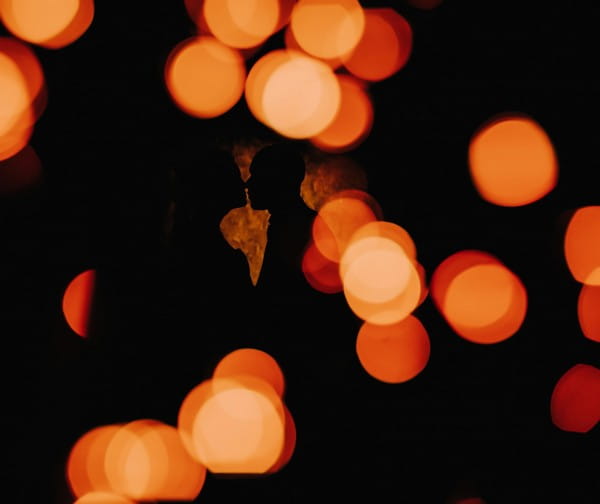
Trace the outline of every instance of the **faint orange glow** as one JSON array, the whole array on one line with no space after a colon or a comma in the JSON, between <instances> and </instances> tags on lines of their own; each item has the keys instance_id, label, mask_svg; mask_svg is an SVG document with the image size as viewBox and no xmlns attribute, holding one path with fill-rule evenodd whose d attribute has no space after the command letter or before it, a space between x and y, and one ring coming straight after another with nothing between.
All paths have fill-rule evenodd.
<instances>
[{"instance_id":1,"label":"faint orange glow","mask_svg":"<svg viewBox=\"0 0 600 504\"><path fill-rule=\"evenodd\" d=\"M312 56L328 59L341 57L353 50L361 38L365 24L365 17L363 9L357 0L299 0L294 6L290 19L290 25L295 39L302 49Z\"/></svg>"},{"instance_id":2,"label":"faint orange glow","mask_svg":"<svg viewBox=\"0 0 600 504\"><path fill-rule=\"evenodd\" d=\"M421 293L422 289L422 285L420 277L415 265L408 260L405 264L408 269L408 279L406 283L406 287L395 297L383 302L371 302L355 294L351 290L344 288L344 295L347 303L353 313L364 321L377 325L388 325L396 323L404 319L413 312L418 305L422 297Z\"/></svg>"},{"instance_id":3,"label":"faint orange glow","mask_svg":"<svg viewBox=\"0 0 600 504\"><path fill-rule=\"evenodd\" d=\"M395 298L405 290L411 276L412 266L411 261L401 246L392 240L382 237L366 237L359 240L353 240L343 253L340 270L345 292L370 303L383 303Z\"/></svg>"},{"instance_id":4,"label":"faint orange glow","mask_svg":"<svg viewBox=\"0 0 600 504\"><path fill-rule=\"evenodd\" d=\"M365 23L363 35L355 48L349 56L345 58L344 65L349 72L359 78L369 81L381 81L393 75L405 66L412 52L413 36L411 27L404 17L392 8L369 8L364 10L365 16Z\"/></svg>"},{"instance_id":5,"label":"faint orange glow","mask_svg":"<svg viewBox=\"0 0 600 504\"><path fill-rule=\"evenodd\" d=\"M593 286L583 285L578 298L578 320L583 333L586 337L593 341L600 342L600 286Z\"/></svg>"},{"instance_id":6,"label":"faint orange glow","mask_svg":"<svg viewBox=\"0 0 600 504\"><path fill-rule=\"evenodd\" d=\"M489 344L501 342L514 335L522 325L527 311L527 293L519 278L491 254L471 250L458 252L447 258L436 268L431 280L431 294L437 308L458 335L474 343Z\"/></svg>"},{"instance_id":7,"label":"faint orange glow","mask_svg":"<svg viewBox=\"0 0 600 504\"><path fill-rule=\"evenodd\" d=\"M344 191L352 191L345 194L365 201L380 219L382 215L382 211L378 203L371 195L367 193L368 183L365 171L355 160L347 156L338 154L319 154L313 157L305 156L306 174L301 185L301 196L308 207L316 211L328 200Z\"/></svg>"},{"instance_id":8,"label":"faint orange glow","mask_svg":"<svg viewBox=\"0 0 600 504\"><path fill-rule=\"evenodd\" d=\"M116 494L105 492L98 492L94 491L86 494L76 500L74 504L135 504L134 501L122 496Z\"/></svg>"},{"instance_id":9,"label":"faint orange glow","mask_svg":"<svg viewBox=\"0 0 600 504\"><path fill-rule=\"evenodd\" d=\"M401 383L412 379L416 376L426 367L430 354L430 343L428 334L422 323L415 317L410 315L398 323L385 326L363 323L359 331L356 343L356 349L359 360L365 371L378 380L388 383Z\"/></svg>"},{"instance_id":10,"label":"faint orange glow","mask_svg":"<svg viewBox=\"0 0 600 504\"><path fill-rule=\"evenodd\" d=\"M414 7L421 9L428 10L434 9L434 8L439 6L444 0L408 0L408 3ZM466 504L466 502L461 501L461 504ZM474 499L478 502L479 502L479 499Z\"/></svg>"},{"instance_id":11,"label":"faint orange glow","mask_svg":"<svg viewBox=\"0 0 600 504\"><path fill-rule=\"evenodd\" d=\"M251 48L259 45L272 35L278 26L280 13L279 0L204 0L203 13L207 24L212 34L223 43L233 48Z\"/></svg>"},{"instance_id":12,"label":"faint orange glow","mask_svg":"<svg viewBox=\"0 0 600 504\"><path fill-rule=\"evenodd\" d=\"M369 134L372 128L374 115L372 101L363 84L351 76L343 75L338 75L341 93L340 108L332 123L323 131L310 139L311 143L323 151L337 153L350 151L362 143Z\"/></svg>"},{"instance_id":13,"label":"faint orange glow","mask_svg":"<svg viewBox=\"0 0 600 504\"><path fill-rule=\"evenodd\" d=\"M511 207L526 205L536 201L543 197L556 186L558 175L558 161L551 141L546 133L538 123L528 117L513 115L491 121L480 128L472 137L469 147L469 165L471 177L476 189L482 198L491 203L502 206Z\"/></svg>"},{"instance_id":14,"label":"faint orange glow","mask_svg":"<svg viewBox=\"0 0 600 504\"><path fill-rule=\"evenodd\" d=\"M83 337L87 337L89 320L92 306L95 281L95 270L91 269L83 272L76 276L68 285L63 296L62 305L63 313L68 324L74 332Z\"/></svg>"},{"instance_id":15,"label":"faint orange glow","mask_svg":"<svg viewBox=\"0 0 600 504\"><path fill-rule=\"evenodd\" d=\"M570 219L565 235L564 244L564 251L567 264L572 275L579 282L589 285L600 285L600 206L587 206L578 209Z\"/></svg>"},{"instance_id":16,"label":"faint orange glow","mask_svg":"<svg viewBox=\"0 0 600 504\"><path fill-rule=\"evenodd\" d=\"M312 238L317 249L324 257L334 262L339 262L354 232L366 224L375 221L377 217L372 208L364 199L360 199L362 191L341 191L328 199L319 209L313 221L312 230Z\"/></svg>"},{"instance_id":17,"label":"faint orange glow","mask_svg":"<svg viewBox=\"0 0 600 504\"><path fill-rule=\"evenodd\" d=\"M331 294L341 292L343 288L342 282L339 273L339 263L328 259L320 253L312 240L304 253L302 263L302 271L307 281L314 289L327 294Z\"/></svg>"},{"instance_id":18,"label":"faint orange glow","mask_svg":"<svg viewBox=\"0 0 600 504\"><path fill-rule=\"evenodd\" d=\"M316 57L306 52L300 45L295 38L290 24L288 24L285 29L284 34L284 44L287 49L295 50L303 53L310 56ZM343 61L340 57L334 58L326 58L318 57L318 59L322 61L328 65L334 70L339 68L343 65Z\"/></svg>"},{"instance_id":19,"label":"faint orange glow","mask_svg":"<svg viewBox=\"0 0 600 504\"><path fill-rule=\"evenodd\" d=\"M330 125L338 112L341 94L339 82L332 69L323 62L305 55L297 51L287 50L288 57L280 61L268 76L261 91L264 123L285 137L296 139L308 138L317 135Z\"/></svg>"},{"instance_id":20,"label":"faint orange glow","mask_svg":"<svg viewBox=\"0 0 600 504\"><path fill-rule=\"evenodd\" d=\"M246 74L245 63L239 52L210 36L190 37L180 43L171 51L165 66L165 82L170 95L178 107L189 115L201 118L212 118L223 114L232 108L239 100L243 93Z\"/></svg>"},{"instance_id":21,"label":"faint orange glow","mask_svg":"<svg viewBox=\"0 0 600 504\"><path fill-rule=\"evenodd\" d=\"M284 444L280 456L273 466L266 472L270 474L278 472L290 461L294 453L297 439L297 434L295 422L291 413L286 405L283 405L284 413L284 420L285 424L284 429Z\"/></svg>"},{"instance_id":22,"label":"faint orange glow","mask_svg":"<svg viewBox=\"0 0 600 504\"><path fill-rule=\"evenodd\" d=\"M277 463L283 450L285 434L285 416L281 400L270 385L262 380L247 376L238 376L234 379L215 378L211 380L210 391L201 403L193 419L191 437L193 449L197 457L212 473L233 473L256 474L265 473Z\"/></svg>"},{"instance_id":23,"label":"faint orange glow","mask_svg":"<svg viewBox=\"0 0 600 504\"><path fill-rule=\"evenodd\" d=\"M105 457L107 449L114 435L120 430L121 426L116 424L97 427L87 432L77 440L70 451L66 466L67 480L72 493L76 497L80 497L91 492L113 492L113 489L107 477L105 470Z\"/></svg>"},{"instance_id":24,"label":"faint orange glow","mask_svg":"<svg viewBox=\"0 0 600 504\"><path fill-rule=\"evenodd\" d=\"M585 433L593 429L600 419L600 369L586 364L577 364L568 370L557 382L553 390L550 403L551 417L555 426L562 430L572 432Z\"/></svg>"},{"instance_id":25,"label":"faint orange glow","mask_svg":"<svg viewBox=\"0 0 600 504\"><path fill-rule=\"evenodd\" d=\"M12 34L25 41L51 49L57 49L68 45L80 38L90 25L94 16L94 0L0 0L0 11L3 23Z\"/></svg>"},{"instance_id":26,"label":"faint orange glow","mask_svg":"<svg viewBox=\"0 0 600 504\"><path fill-rule=\"evenodd\" d=\"M175 428L158 421L142 419L131 422L121 427L112 438L107 448L105 458L105 471L112 488L118 493L136 500L192 500L197 497L205 481L206 469L187 453Z\"/></svg>"},{"instance_id":27,"label":"faint orange glow","mask_svg":"<svg viewBox=\"0 0 600 504\"><path fill-rule=\"evenodd\" d=\"M7 195L14 194L33 186L39 182L42 174L42 168L40 160L31 146L26 146L15 155L6 160L0 162L0 195Z\"/></svg>"},{"instance_id":28,"label":"faint orange glow","mask_svg":"<svg viewBox=\"0 0 600 504\"><path fill-rule=\"evenodd\" d=\"M224 356L217 365L213 373L213 378L235 378L240 375L249 375L261 379L270 384L278 395L282 398L285 388L285 380L283 372L275 359L267 353L261 350L253 348L240 348Z\"/></svg>"}]
</instances>

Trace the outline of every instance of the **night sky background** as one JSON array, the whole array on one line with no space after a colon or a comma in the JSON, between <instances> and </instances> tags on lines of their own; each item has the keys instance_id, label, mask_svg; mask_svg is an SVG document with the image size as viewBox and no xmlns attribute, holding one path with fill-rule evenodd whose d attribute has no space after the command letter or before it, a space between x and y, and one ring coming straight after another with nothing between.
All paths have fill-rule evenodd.
<instances>
[{"instance_id":1,"label":"night sky background","mask_svg":"<svg viewBox=\"0 0 600 504\"><path fill-rule=\"evenodd\" d=\"M400 1L360 2L366 7L395 7L414 28L414 49L408 64L390 79L370 85L376 118L370 136L349 154L368 174L368 192L378 200L386 218L410 232L428 276L449 255L465 248L492 252L520 277L529 292L528 313L520 330L509 340L490 346L472 344L453 333L429 299L415 311L431 338L431 357L424 371L408 383L393 385L377 382L361 368L353 346L360 323L339 295L314 294L315 313L291 315L284 331L267 310L252 319L246 333L232 306L220 306L199 288L194 321L180 318L165 292L173 283L165 260L163 231L170 195L171 171L223 140L274 136L251 116L243 100L220 118L201 120L183 114L170 99L163 81L164 64L173 46L195 33L182 1L159 0L152 2L97 2L93 24L79 40L61 50L35 48L45 73L49 101L29 142L43 163L43 180L33 190L0 200L0 284L7 297L0 312L4 362L4 457L9 467L5 485L18 491L15 502L72 503L63 471L70 448L81 435L99 425L151 417L175 425L178 406L191 387L209 376L219 357L240 346L254 346L274 355L287 377L286 402L296 421L298 440L295 456L280 473L260 478L222 478L210 474L196 502L301 502L325 500L437 504L459 497L480 497L490 504L563 502L600 503L599 427L584 435L561 431L551 423L550 396L557 379L577 362L600 366L600 345L583 337L576 315L580 286L569 273L561 250L565 227L573 209L600 203L598 147L600 100L597 76L599 7L576 8L572 2L544 3L508 1L468 2L447 0L434 10L420 10ZM528 114L540 123L554 143L560 166L558 186L543 199L524 207L502 208L481 200L470 181L467 162L468 141L479 126L494 115L512 111ZM71 278L89 267L97 270L97 306L93 307L94 338L82 339L70 330L61 312L62 295ZM284 46L279 32L254 57Z\"/></svg>"}]
</instances>

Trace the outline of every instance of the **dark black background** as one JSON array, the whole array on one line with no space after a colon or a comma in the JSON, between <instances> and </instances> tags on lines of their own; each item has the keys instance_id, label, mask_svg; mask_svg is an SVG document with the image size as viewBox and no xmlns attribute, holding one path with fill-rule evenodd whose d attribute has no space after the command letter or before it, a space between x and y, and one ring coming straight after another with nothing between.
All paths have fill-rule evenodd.
<instances>
[{"instance_id":1,"label":"dark black background","mask_svg":"<svg viewBox=\"0 0 600 504\"><path fill-rule=\"evenodd\" d=\"M395 76L371 86L376 124L366 141L349 154L367 171L370 192L379 202L386 218L405 227L415 239L420 261L430 274L448 254L471 247L498 255L523 281L529 293L529 310L521 330L506 342L489 346L471 344L452 333L428 299L415 313L429 331L432 348L427 368L406 384L390 385L373 380L360 366L353 347L359 323L340 299L327 301L338 310L306 337L307 349L294 359L283 351L280 362L288 379L286 400L297 421L298 445L294 458L280 473L259 479L226 479L209 476L197 502L305 502L310 499L356 499L370 502L441 503L459 495L483 497L487 503L600 502L598 428L585 435L560 431L550 423L549 399L556 380L575 363L599 364L600 347L582 336L575 309L579 287L569 274L562 253L562 240L570 212L581 205L598 204L598 90L597 67L599 7L576 8L572 3L471 2L447 1L432 11L422 11L400 2L363 2L364 6L395 7L414 29L414 49L408 64ZM32 192L1 200L2 288L8 296L2 314L7 459L12 470L7 484L18 491L17 502L72 502L63 472L69 449L81 434L98 425L151 417L173 424L193 371L183 370L168 349L162 362L156 349L170 346L171 311L161 304L166 269L161 261L161 232L169 195L169 173L193 149L200 150L226 137L244 138L269 133L251 117L243 101L219 118L205 121L186 116L170 100L163 82L164 63L171 49L194 32L182 1L97 3L93 24L78 41L57 51L34 47L46 74L48 102L30 141L45 167L42 185ZM553 140L561 167L557 188L540 201L521 208L499 208L480 199L469 180L466 157L469 139L478 126L495 114L519 111L536 118ZM59 303L69 280L87 268L96 268L103 313L95 342L79 339L65 324ZM229 343L225 342L211 354L197 355L197 384L206 377ZM290 330L289 335L264 334L247 342L268 351L285 347L285 337L301 337ZM190 329L190 338L202 338L202 324L210 325L217 315L207 306L200 306L201 324ZM282 46L280 34L273 37L259 53Z\"/></svg>"}]
</instances>

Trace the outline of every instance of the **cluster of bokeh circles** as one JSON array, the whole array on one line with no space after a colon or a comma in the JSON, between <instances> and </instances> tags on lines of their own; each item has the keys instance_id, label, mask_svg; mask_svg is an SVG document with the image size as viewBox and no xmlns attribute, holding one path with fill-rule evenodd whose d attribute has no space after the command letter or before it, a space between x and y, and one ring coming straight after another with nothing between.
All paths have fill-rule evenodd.
<instances>
[{"instance_id":1,"label":"cluster of bokeh circles","mask_svg":"<svg viewBox=\"0 0 600 504\"><path fill-rule=\"evenodd\" d=\"M140 419L125 423L102 425L91 429L78 439L72 447L66 465L67 480L78 504L117 504L141 501L193 501L199 496L206 479L207 473L250 476L273 474L282 469L292 457L296 443L296 430L294 420L284 400L285 377L278 363L266 352L252 348L240 348L224 356L217 364L211 377L203 381L190 391L181 403L176 427L155 419Z\"/></svg>"},{"instance_id":2,"label":"cluster of bokeh circles","mask_svg":"<svg viewBox=\"0 0 600 504\"><path fill-rule=\"evenodd\" d=\"M424 370L429 360L431 346L426 328L413 312L429 297L446 322L458 336L472 343L490 345L507 340L518 332L526 317L528 301L527 289L519 277L499 258L487 251L466 249L454 253L437 265L427 281L427 275L417 256L417 247L406 229L396 223L382 220L382 210L373 196L363 190L349 189L334 193L319 207L313 223L311 241L305 252L302 268L306 279L317 291L329 294L343 293L350 309L363 321L356 337L356 352L363 367L372 377L386 383L401 383L412 379ZM536 202L553 190L558 181L559 166L553 144L542 126L532 118L523 114L499 114L480 126L473 134L468 147L468 166L474 189L488 203L504 207L519 207ZM564 257L573 278L582 284L577 310L583 336L600 343L600 205L576 209L571 218L564 237ZM556 426L566 431L587 432L600 421L600 369L588 364L578 363L557 380L550 402L551 419Z\"/></svg>"},{"instance_id":3,"label":"cluster of bokeh circles","mask_svg":"<svg viewBox=\"0 0 600 504\"><path fill-rule=\"evenodd\" d=\"M412 50L413 33L409 24L402 15L392 8L363 8L357 0L320 1L316 0L256 0L252 1L186 0L186 8L197 29L197 34L180 42L171 52L165 66L165 84L176 106L191 116L207 119L225 114L243 99L253 117L285 138L307 140L326 152L343 152L355 148L370 134L374 118L374 108L369 89L371 84L385 80L400 71L408 61ZM261 49L276 36L282 37L281 47L267 51Z\"/></svg>"},{"instance_id":4,"label":"cluster of bokeh circles","mask_svg":"<svg viewBox=\"0 0 600 504\"><path fill-rule=\"evenodd\" d=\"M57 0L52 2L31 0L0 0L0 22L12 36L0 37L0 194L4 195L16 193L36 183L41 176L41 162L29 143L36 123L45 109L48 99L44 71L35 51L36 47L53 50L61 49L79 39L91 24L94 16L94 0Z\"/></svg>"}]
</instances>

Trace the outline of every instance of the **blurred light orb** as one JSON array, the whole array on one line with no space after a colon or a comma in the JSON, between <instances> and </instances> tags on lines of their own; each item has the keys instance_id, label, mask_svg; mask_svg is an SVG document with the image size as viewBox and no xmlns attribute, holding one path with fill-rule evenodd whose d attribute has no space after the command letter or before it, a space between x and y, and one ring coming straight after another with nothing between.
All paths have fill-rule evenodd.
<instances>
[{"instance_id":1,"label":"blurred light orb","mask_svg":"<svg viewBox=\"0 0 600 504\"><path fill-rule=\"evenodd\" d=\"M429 360L430 352L430 342L428 334L422 323L414 315L410 315L401 321L393 324L382 326L364 322L360 328L356 342L356 350L359 360L365 371L377 380L387 383L401 383L411 380L424 370Z\"/></svg>"},{"instance_id":2,"label":"blurred light orb","mask_svg":"<svg viewBox=\"0 0 600 504\"><path fill-rule=\"evenodd\" d=\"M355 77L371 82L377 82L388 78L400 71L407 63L412 52L413 42L413 34L411 26L404 17L392 8L369 8L364 10L365 16L365 24L362 36L353 51L344 58L344 66Z\"/></svg>"},{"instance_id":3,"label":"blurred light orb","mask_svg":"<svg viewBox=\"0 0 600 504\"><path fill-rule=\"evenodd\" d=\"M58 49L71 44L81 37L87 30L91 24L94 17L94 0L0 0L0 16L5 27L16 37L27 42L51 49Z\"/></svg>"},{"instance_id":4,"label":"blurred light orb","mask_svg":"<svg viewBox=\"0 0 600 504\"><path fill-rule=\"evenodd\" d=\"M593 429L600 420L600 369L591 365L579 363L575 365L563 374L557 382L553 390L550 402L550 411L553 424L560 429L569 432L586 433Z\"/></svg>"},{"instance_id":5,"label":"blurred light orb","mask_svg":"<svg viewBox=\"0 0 600 504\"><path fill-rule=\"evenodd\" d=\"M135 504L135 502L127 498L117 494L106 492L98 492L94 491L86 494L77 499L74 504Z\"/></svg>"},{"instance_id":6,"label":"blurred light orb","mask_svg":"<svg viewBox=\"0 0 600 504\"><path fill-rule=\"evenodd\" d=\"M285 380L283 372L276 360L267 352L254 348L239 348L225 355L217 364L213 372L213 378L234 378L240 375L249 375L263 380L272 386L276 393L282 398L285 390Z\"/></svg>"},{"instance_id":7,"label":"blurred light orb","mask_svg":"<svg viewBox=\"0 0 600 504\"><path fill-rule=\"evenodd\" d=\"M310 138L310 142L318 148L326 152L337 153L349 152L359 146L367 137L372 129L374 117L374 110L371 98L363 84L351 76L341 74L337 76L340 86L341 96L339 109L332 123L317 135Z\"/></svg>"},{"instance_id":8,"label":"blurred light orb","mask_svg":"<svg viewBox=\"0 0 600 504\"><path fill-rule=\"evenodd\" d=\"M300 47L309 54L318 58L329 59L341 57L354 49L362 36L365 24L365 18L363 9L357 0L299 0L294 6L290 19L290 25L294 38Z\"/></svg>"},{"instance_id":9,"label":"blurred light orb","mask_svg":"<svg viewBox=\"0 0 600 504\"><path fill-rule=\"evenodd\" d=\"M265 124L283 136L294 139L305 139L319 134L332 123L339 109L341 97L340 84L332 69L324 63L295 51L288 51L289 57L279 62L268 76L262 90L262 106Z\"/></svg>"},{"instance_id":10,"label":"blurred light orb","mask_svg":"<svg viewBox=\"0 0 600 504\"><path fill-rule=\"evenodd\" d=\"M171 97L177 106L186 113L195 117L205 119L217 117L225 113L235 106L243 94L246 75L245 61L237 50L227 46L212 36L200 36L187 39L179 44L171 51L165 66L165 83Z\"/></svg>"},{"instance_id":11,"label":"blurred light orb","mask_svg":"<svg viewBox=\"0 0 600 504\"><path fill-rule=\"evenodd\" d=\"M484 125L475 133L470 142L468 156L470 173L474 186L483 199L493 204L508 207L522 206L535 202L546 195L555 187L558 177L558 161L552 142L542 127L532 119L524 116L512 115L491 121Z\"/></svg>"},{"instance_id":12,"label":"blurred light orb","mask_svg":"<svg viewBox=\"0 0 600 504\"><path fill-rule=\"evenodd\" d=\"M480 251L467 250L455 253L440 263L434 272L431 281L431 294L436 306L448 323L459 336L474 343L485 344L499 343L514 335L522 325L527 311L527 293L520 279L494 256Z\"/></svg>"},{"instance_id":13,"label":"blurred light orb","mask_svg":"<svg viewBox=\"0 0 600 504\"><path fill-rule=\"evenodd\" d=\"M339 262L328 259L319 251L312 240L304 253L301 266L304 275L308 283L317 291L327 294L332 294L342 292L343 286L339 273Z\"/></svg>"},{"instance_id":14,"label":"blurred light orb","mask_svg":"<svg viewBox=\"0 0 600 504\"><path fill-rule=\"evenodd\" d=\"M78 274L68 285L63 296L62 303L63 314L70 328L77 334L82 337L87 337L88 333L91 310L92 310L94 289L96 276L95 270L91 269Z\"/></svg>"},{"instance_id":15,"label":"blurred light orb","mask_svg":"<svg viewBox=\"0 0 600 504\"><path fill-rule=\"evenodd\" d=\"M580 283L596 286L600 285L600 206L587 206L578 209L571 218L568 224L564 240L564 252L567 265L573 277Z\"/></svg>"},{"instance_id":16,"label":"blurred light orb","mask_svg":"<svg viewBox=\"0 0 600 504\"><path fill-rule=\"evenodd\" d=\"M578 298L578 304L577 308L579 324L585 337L593 341L600 343L600 286L593 286L583 285Z\"/></svg>"},{"instance_id":17,"label":"blurred light orb","mask_svg":"<svg viewBox=\"0 0 600 504\"><path fill-rule=\"evenodd\" d=\"M203 7L203 15L210 32L219 40L228 46L235 48L251 48L259 45L272 35L278 27L280 14L280 2L276 0L204 0Z\"/></svg>"}]
</instances>

